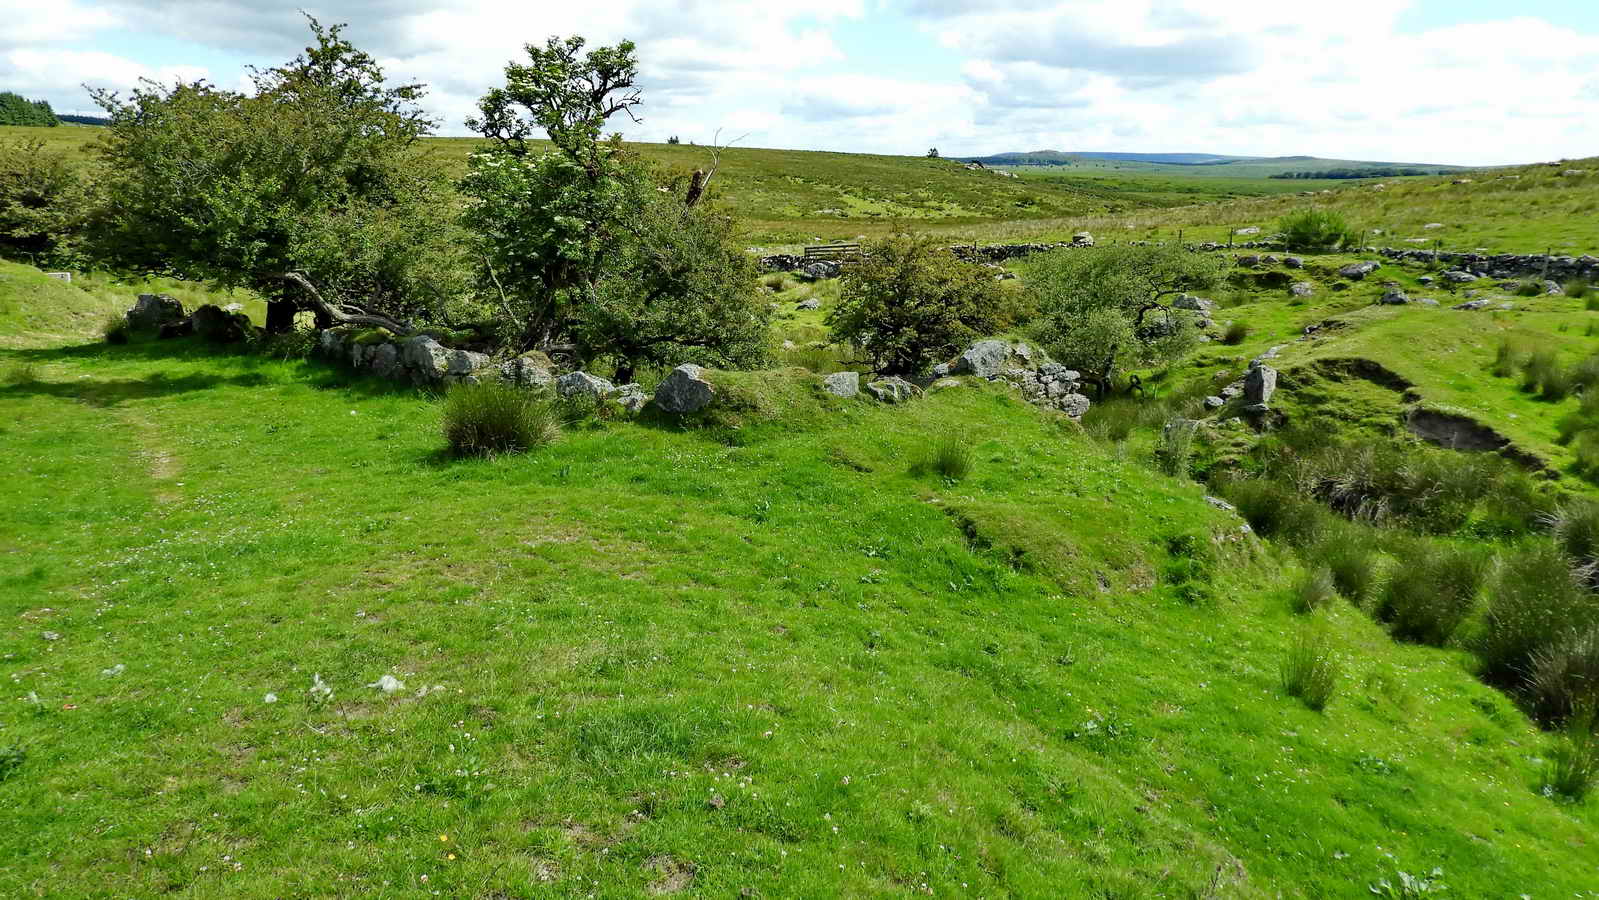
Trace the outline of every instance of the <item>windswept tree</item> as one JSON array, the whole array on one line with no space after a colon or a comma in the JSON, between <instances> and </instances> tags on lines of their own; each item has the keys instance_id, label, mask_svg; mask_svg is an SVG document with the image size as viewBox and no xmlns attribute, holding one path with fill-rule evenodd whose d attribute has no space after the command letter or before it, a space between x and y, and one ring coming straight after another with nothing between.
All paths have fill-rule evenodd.
<instances>
[{"instance_id":1,"label":"windswept tree","mask_svg":"<svg viewBox=\"0 0 1599 900\"><path fill-rule=\"evenodd\" d=\"M573 37L526 46L528 62L507 64L505 86L492 89L479 101L480 114L466 124L491 140L488 148L473 155L461 187L470 202L464 220L476 236L486 279L506 321L505 340L517 348L565 352L581 363L605 357L614 361L619 379L629 380L636 365L693 359L713 365L746 366L762 358L768 313L755 297L753 266L733 243L729 222L700 200L715 169L669 183L624 148L619 134L603 135L609 121L621 114L635 121L637 64L631 41L586 51L583 38ZM554 147L543 152L531 141L542 132Z\"/></svg>"},{"instance_id":2,"label":"windswept tree","mask_svg":"<svg viewBox=\"0 0 1599 900\"><path fill-rule=\"evenodd\" d=\"M108 215L98 235L99 251L120 268L203 279L222 285L250 287L269 298L268 331L289 330L297 310L312 309L321 325L355 321L409 332L412 317L434 318L462 288L451 232L456 209L448 184L415 151L415 143L434 125L417 104L425 92L420 84L389 85L375 60L340 36L343 26L324 27L308 17L314 44L285 65L253 72L254 94L248 95L199 82L166 86L147 81L125 101L103 90L93 94L111 121L97 149L105 165Z\"/></svg>"},{"instance_id":3,"label":"windswept tree","mask_svg":"<svg viewBox=\"0 0 1599 900\"><path fill-rule=\"evenodd\" d=\"M1039 314L1034 330L1039 341L1054 358L1105 384L1123 367L1159 363L1175 359L1191 348L1198 334L1192 323L1170 305L1182 294L1214 287L1221 275L1221 262L1212 255L1193 253L1173 246L1127 246L1110 248L1058 250L1035 263L1027 284Z\"/></svg>"}]
</instances>

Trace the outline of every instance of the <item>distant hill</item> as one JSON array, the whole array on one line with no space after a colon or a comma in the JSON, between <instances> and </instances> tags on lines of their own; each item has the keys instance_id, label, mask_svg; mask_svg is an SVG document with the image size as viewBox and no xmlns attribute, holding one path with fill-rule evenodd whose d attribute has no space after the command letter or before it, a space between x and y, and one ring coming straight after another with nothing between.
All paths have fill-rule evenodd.
<instances>
[{"instance_id":1,"label":"distant hill","mask_svg":"<svg viewBox=\"0 0 1599 900\"><path fill-rule=\"evenodd\" d=\"M1011 152L975 157L953 157L960 162L979 162L986 166L1015 167L1027 166L1105 169L1199 175L1223 175L1260 178L1334 178L1391 177L1411 175L1433 175L1464 171L1467 167L1425 163L1407 163L1319 158L1313 156L1251 157L1198 153L1067 152L1053 150Z\"/></svg>"}]
</instances>

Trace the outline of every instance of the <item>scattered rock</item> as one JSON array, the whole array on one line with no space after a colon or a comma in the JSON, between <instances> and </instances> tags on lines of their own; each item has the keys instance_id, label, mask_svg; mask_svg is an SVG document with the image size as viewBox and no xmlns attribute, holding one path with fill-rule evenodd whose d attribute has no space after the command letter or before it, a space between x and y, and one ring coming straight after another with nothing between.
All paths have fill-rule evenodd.
<instances>
[{"instance_id":1,"label":"scattered rock","mask_svg":"<svg viewBox=\"0 0 1599 900\"><path fill-rule=\"evenodd\" d=\"M1484 299L1477 299L1468 301L1454 306L1453 309L1471 311L1483 309L1491 305L1492 301Z\"/></svg>"},{"instance_id":2,"label":"scattered rock","mask_svg":"<svg viewBox=\"0 0 1599 900\"><path fill-rule=\"evenodd\" d=\"M1073 235L1071 242L1072 246L1083 247L1091 247L1095 246L1095 240L1092 234L1083 230Z\"/></svg>"},{"instance_id":3,"label":"scattered rock","mask_svg":"<svg viewBox=\"0 0 1599 900\"><path fill-rule=\"evenodd\" d=\"M950 366L948 373L958 375L974 375L980 377L990 377L1001 372L1012 353L1012 348L1009 342L1000 340L983 340L975 343L958 357Z\"/></svg>"},{"instance_id":4,"label":"scattered rock","mask_svg":"<svg viewBox=\"0 0 1599 900\"><path fill-rule=\"evenodd\" d=\"M1294 256L1289 256L1284 258L1284 264L1287 268L1294 269L1303 269L1305 264L1302 258Z\"/></svg>"},{"instance_id":5,"label":"scattered rock","mask_svg":"<svg viewBox=\"0 0 1599 900\"><path fill-rule=\"evenodd\" d=\"M715 387L705 378L706 370L699 366L691 364L677 366L658 386L654 398L655 405L664 411L672 413L691 413L703 409L714 401L716 394Z\"/></svg>"},{"instance_id":6,"label":"scattered rock","mask_svg":"<svg viewBox=\"0 0 1599 900\"><path fill-rule=\"evenodd\" d=\"M230 313L215 305L207 304L196 308L190 318L194 332L198 336L213 343L235 343L245 340L251 336L253 328L247 316L237 312Z\"/></svg>"},{"instance_id":7,"label":"scattered rock","mask_svg":"<svg viewBox=\"0 0 1599 900\"><path fill-rule=\"evenodd\" d=\"M1257 255L1246 255L1237 257L1236 264L1240 267L1254 267L1259 265L1261 261L1261 257Z\"/></svg>"},{"instance_id":8,"label":"scattered rock","mask_svg":"<svg viewBox=\"0 0 1599 900\"><path fill-rule=\"evenodd\" d=\"M906 402L912 399L920 393L919 389L914 385L900 377L895 376L867 383L866 391L881 402L894 404Z\"/></svg>"},{"instance_id":9,"label":"scattered rock","mask_svg":"<svg viewBox=\"0 0 1599 900\"><path fill-rule=\"evenodd\" d=\"M1204 312L1209 312L1213 310L1215 305L1213 301L1182 293L1172 304L1173 308Z\"/></svg>"},{"instance_id":10,"label":"scattered rock","mask_svg":"<svg viewBox=\"0 0 1599 900\"><path fill-rule=\"evenodd\" d=\"M449 351L435 339L427 335L416 335L401 342L400 356L404 364L414 372L419 380L425 382L436 382L441 380L448 369Z\"/></svg>"},{"instance_id":11,"label":"scattered rock","mask_svg":"<svg viewBox=\"0 0 1599 900\"><path fill-rule=\"evenodd\" d=\"M630 415L637 415L650 402L651 397L645 393L641 385L634 383L628 383L617 388L616 401L623 410Z\"/></svg>"},{"instance_id":12,"label":"scattered rock","mask_svg":"<svg viewBox=\"0 0 1599 900\"><path fill-rule=\"evenodd\" d=\"M1450 270L1442 273L1442 278L1446 281L1454 283L1469 283L1477 280L1477 276L1469 272L1461 270Z\"/></svg>"},{"instance_id":13,"label":"scattered rock","mask_svg":"<svg viewBox=\"0 0 1599 900\"><path fill-rule=\"evenodd\" d=\"M182 303L167 294L138 294L135 305L124 315L131 329L142 331L157 331L162 325L183 319L185 315Z\"/></svg>"},{"instance_id":14,"label":"scattered rock","mask_svg":"<svg viewBox=\"0 0 1599 900\"><path fill-rule=\"evenodd\" d=\"M1290 293L1296 297L1308 297L1313 295L1314 291L1314 287L1311 283L1305 282L1295 282L1290 285Z\"/></svg>"},{"instance_id":15,"label":"scattered rock","mask_svg":"<svg viewBox=\"0 0 1599 900\"><path fill-rule=\"evenodd\" d=\"M1253 226L1242 228L1235 230L1235 235L1255 235L1261 233L1261 228Z\"/></svg>"},{"instance_id":16,"label":"scattered rock","mask_svg":"<svg viewBox=\"0 0 1599 900\"><path fill-rule=\"evenodd\" d=\"M1220 498L1209 495L1204 496L1204 502L1213 507L1220 510L1230 512L1237 512L1236 507L1230 503Z\"/></svg>"},{"instance_id":17,"label":"scattered rock","mask_svg":"<svg viewBox=\"0 0 1599 900\"><path fill-rule=\"evenodd\" d=\"M1250 406L1266 406L1275 392L1277 383L1278 370L1266 365L1259 365L1251 369L1244 379L1244 402Z\"/></svg>"},{"instance_id":18,"label":"scattered rock","mask_svg":"<svg viewBox=\"0 0 1599 900\"><path fill-rule=\"evenodd\" d=\"M812 310L819 309L821 304L819 300L814 298L808 298L796 304L796 310Z\"/></svg>"},{"instance_id":19,"label":"scattered rock","mask_svg":"<svg viewBox=\"0 0 1599 900\"><path fill-rule=\"evenodd\" d=\"M1564 294L1563 289L1560 284L1551 280L1544 280L1542 283L1545 295L1554 296L1561 296Z\"/></svg>"},{"instance_id":20,"label":"scattered rock","mask_svg":"<svg viewBox=\"0 0 1599 900\"><path fill-rule=\"evenodd\" d=\"M843 269L839 262L828 260L819 260L805 264L800 271L808 278L812 280L818 280L839 277Z\"/></svg>"},{"instance_id":21,"label":"scattered rock","mask_svg":"<svg viewBox=\"0 0 1599 900\"><path fill-rule=\"evenodd\" d=\"M524 356L509 360L500 365L501 378L506 382L521 387L533 389L547 389L553 386L555 378L547 359L542 353L535 356Z\"/></svg>"},{"instance_id":22,"label":"scattered rock","mask_svg":"<svg viewBox=\"0 0 1599 900\"><path fill-rule=\"evenodd\" d=\"M1397 288L1389 288L1379 299L1377 303L1387 305L1404 305L1410 303L1410 298L1401 290Z\"/></svg>"},{"instance_id":23,"label":"scattered rock","mask_svg":"<svg viewBox=\"0 0 1599 900\"><path fill-rule=\"evenodd\" d=\"M1091 401L1089 397L1080 393L1069 393L1059 398L1055 407L1073 419L1079 419L1091 408Z\"/></svg>"},{"instance_id":24,"label":"scattered rock","mask_svg":"<svg viewBox=\"0 0 1599 900\"><path fill-rule=\"evenodd\" d=\"M1362 280L1369 274L1382 267L1379 261L1363 261L1344 266L1337 271L1340 276L1353 280Z\"/></svg>"},{"instance_id":25,"label":"scattered rock","mask_svg":"<svg viewBox=\"0 0 1599 900\"><path fill-rule=\"evenodd\" d=\"M1436 299L1430 298L1420 298L1415 301L1418 305L1430 307L1439 307L1440 303Z\"/></svg>"},{"instance_id":26,"label":"scattered rock","mask_svg":"<svg viewBox=\"0 0 1599 900\"><path fill-rule=\"evenodd\" d=\"M851 398L857 396L860 392L860 377L858 372L852 371L842 371L826 375L823 380L823 390L830 394L843 398Z\"/></svg>"},{"instance_id":27,"label":"scattered rock","mask_svg":"<svg viewBox=\"0 0 1599 900\"><path fill-rule=\"evenodd\" d=\"M561 376L555 379L556 390L561 397L587 396L596 399L603 399L616 391L615 385L606 380L578 370Z\"/></svg>"},{"instance_id":28,"label":"scattered rock","mask_svg":"<svg viewBox=\"0 0 1599 900\"><path fill-rule=\"evenodd\" d=\"M1207 408L1212 409L1218 409L1225 405L1226 400L1219 396L1212 395L1205 398L1204 403Z\"/></svg>"},{"instance_id":29,"label":"scattered rock","mask_svg":"<svg viewBox=\"0 0 1599 900\"><path fill-rule=\"evenodd\" d=\"M1440 229L1445 227L1444 223L1428 223L1421 226L1425 230L1433 230Z\"/></svg>"}]
</instances>

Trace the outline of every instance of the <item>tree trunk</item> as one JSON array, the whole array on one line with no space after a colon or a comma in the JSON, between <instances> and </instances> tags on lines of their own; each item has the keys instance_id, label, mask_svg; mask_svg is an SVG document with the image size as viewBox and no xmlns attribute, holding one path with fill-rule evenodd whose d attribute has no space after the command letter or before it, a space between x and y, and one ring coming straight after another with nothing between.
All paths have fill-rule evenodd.
<instances>
[{"instance_id":1,"label":"tree trunk","mask_svg":"<svg viewBox=\"0 0 1599 900\"><path fill-rule=\"evenodd\" d=\"M630 360L623 360L618 363L615 373L616 383L619 385L633 383L635 372L635 364Z\"/></svg>"},{"instance_id":2,"label":"tree trunk","mask_svg":"<svg viewBox=\"0 0 1599 900\"><path fill-rule=\"evenodd\" d=\"M278 334L287 333L293 330L294 318L298 308L296 303L289 301L276 300L268 302L265 329L269 334Z\"/></svg>"}]
</instances>

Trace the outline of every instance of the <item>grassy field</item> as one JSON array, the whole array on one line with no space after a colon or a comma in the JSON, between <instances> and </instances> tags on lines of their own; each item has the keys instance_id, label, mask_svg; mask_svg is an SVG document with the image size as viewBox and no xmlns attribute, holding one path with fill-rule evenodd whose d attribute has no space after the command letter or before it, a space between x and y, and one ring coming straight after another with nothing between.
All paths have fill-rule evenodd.
<instances>
[{"instance_id":1,"label":"grassy field","mask_svg":"<svg viewBox=\"0 0 1599 900\"><path fill-rule=\"evenodd\" d=\"M1311 622L1288 611L1294 565L1202 499L1198 485L1157 474L1141 456L1094 442L992 386L964 383L902 408L826 398L802 369L725 378L747 401L713 427L587 420L535 455L461 463L444 456L434 399L314 364L215 351L185 340L109 347L91 328L139 287L50 281L24 266L0 263L0 462L10 474L0 491L0 654L12 683L0 730L8 764L0 782L0 892L8 896L639 896L1003 895L1109 897L1361 897L1379 880L1435 870L1454 896L1592 896L1599 807L1556 803L1536 792L1546 738L1453 652L1396 644L1357 610L1337 606ZM1330 634L1345 675L1326 712L1311 712L1280 689L1278 667L1307 627ZM972 474L956 482L917 472L930 436L954 430L973 455ZM810 312L782 325L799 339L818 328ZM1273 326L1263 298L1253 310L1264 344Z\"/></svg>"}]
</instances>

